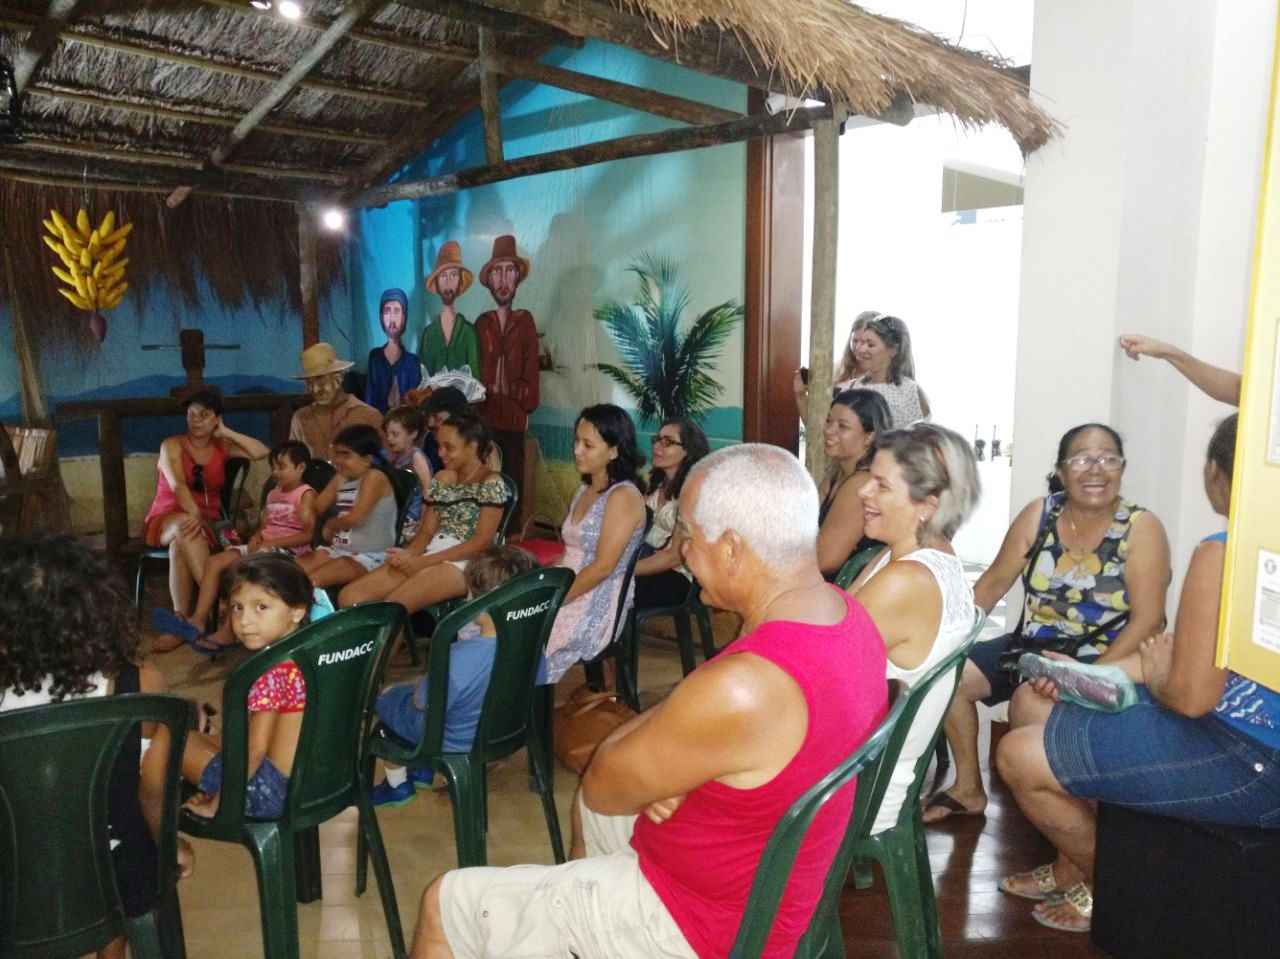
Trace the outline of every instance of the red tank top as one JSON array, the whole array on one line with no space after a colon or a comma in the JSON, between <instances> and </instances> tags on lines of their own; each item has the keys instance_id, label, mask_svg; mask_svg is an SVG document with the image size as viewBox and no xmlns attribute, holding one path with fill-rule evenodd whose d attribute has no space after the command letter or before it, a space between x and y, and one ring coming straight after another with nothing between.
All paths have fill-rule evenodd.
<instances>
[{"instance_id":1,"label":"red tank top","mask_svg":"<svg viewBox=\"0 0 1280 959\"><path fill-rule=\"evenodd\" d=\"M727 649L722 655L751 653L770 661L791 676L803 692L810 717L804 742L789 764L769 782L745 791L712 781L691 792L672 818L658 826L642 815L636 821L632 842L644 874L700 959L719 959L731 952L760 856L778 820L798 797L863 744L887 711L886 656L883 640L867 612L845 592L838 590L849 610L842 623L825 627L786 621L768 622ZM763 955L790 958L808 925L821 894L827 873L852 814L854 783L829 800L815 818L799 852Z\"/></svg>"}]
</instances>

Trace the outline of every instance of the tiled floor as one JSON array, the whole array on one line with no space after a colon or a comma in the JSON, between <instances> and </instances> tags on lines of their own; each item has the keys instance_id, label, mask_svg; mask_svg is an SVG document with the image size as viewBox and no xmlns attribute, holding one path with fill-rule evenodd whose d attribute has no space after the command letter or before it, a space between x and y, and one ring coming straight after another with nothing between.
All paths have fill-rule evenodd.
<instances>
[{"instance_id":1,"label":"tiled floor","mask_svg":"<svg viewBox=\"0 0 1280 959\"><path fill-rule=\"evenodd\" d=\"M946 956L950 959L1022 959L1102 957L1083 937L1047 930L1030 919L1030 904L998 893L995 883L999 876L1048 861L1049 849L1019 813L1006 791L996 784L986 818L960 818L930 832L929 845L938 894ZM197 841L197 873L180 887L189 957L199 959L262 955L257 893L249 854L240 847ZM355 815L353 809L321 829L324 900L298 907L303 959L391 956L386 928L372 876L369 890L358 900L354 894ZM421 792L409 806L379 811L406 935L412 935L422 889L432 877L454 866L451 808L445 792ZM538 797L529 791L523 753L491 771L489 857L492 865L553 861ZM848 959L875 959L897 956L886 895L877 875L877 885L865 891L848 890L842 909ZM229 656L213 665L184 650L157 658L175 691L199 699L215 699L218 679L240 660ZM654 637L642 643L641 680L646 702L657 701L680 677L674 646ZM563 769L557 770L556 792L567 843L568 807L575 779ZM722 643L733 633L734 623L720 616L716 629ZM572 689L581 675L569 674L564 688Z\"/></svg>"}]
</instances>

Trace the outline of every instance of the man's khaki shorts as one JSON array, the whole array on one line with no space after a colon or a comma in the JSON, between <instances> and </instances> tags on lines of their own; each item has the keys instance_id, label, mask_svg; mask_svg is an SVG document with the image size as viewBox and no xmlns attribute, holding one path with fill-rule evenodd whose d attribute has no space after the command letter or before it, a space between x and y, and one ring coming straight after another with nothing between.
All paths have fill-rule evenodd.
<instances>
[{"instance_id":1,"label":"man's khaki shorts","mask_svg":"<svg viewBox=\"0 0 1280 959\"><path fill-rule=\"evenodd\" d=\"M447 872L441 885L440 898L444 930L453 953L460 959L534 959L575 956L579 959L648 959L655 957L698 959L673 919L641 873L636 855L630 844L635 816L604 816L592 813L579 799L587 858L556 866L527 865L502 868L471 868Z\"/></svg>"}]
</instances>

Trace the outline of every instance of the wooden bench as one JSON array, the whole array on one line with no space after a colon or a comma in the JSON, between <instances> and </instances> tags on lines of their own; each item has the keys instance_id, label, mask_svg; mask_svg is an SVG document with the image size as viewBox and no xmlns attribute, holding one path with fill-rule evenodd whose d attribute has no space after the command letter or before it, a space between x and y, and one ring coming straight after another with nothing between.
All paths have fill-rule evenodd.
<instances>
[{"instance_id":1,"label":"wooden bench","mask_svg":"<svg viewBox=\"0 0 1280 959\"><path fill-rule=\"evenodd\" d=\"M1276 905L1276 890L1280 888L1280 831L1201 825L1155 816L1108 804L1099 804L1092 941L1115 959L1255 959L1280 953L1280 910Z\"/></svg>"}]
</instances>

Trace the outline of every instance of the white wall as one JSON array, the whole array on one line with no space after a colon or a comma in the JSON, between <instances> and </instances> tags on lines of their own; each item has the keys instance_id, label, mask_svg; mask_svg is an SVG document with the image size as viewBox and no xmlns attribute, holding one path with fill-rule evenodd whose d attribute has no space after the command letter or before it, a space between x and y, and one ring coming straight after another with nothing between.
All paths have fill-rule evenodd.
<instances>
[{"instance_id":1,"label":"white wall","mask_svg":"<svg viewBox=\"0 0 1280 959\"><path fill-rule=\"evenodd\" d=\"M1029 158L1026 171L1023 257L1015 403L1018 412L1013 480L1013 510L1040 492L1062 430L1089 419L1109 422L1125 436L1130 463L1125 492L1160 515L1172 541L1175 582L1169 598L1171 614L1189 553L1198 539L1218 527L1200 489L1200 471L1211 424L1229 410L1193 391L1166 365L1147 360L1135 366L1115 348L1116 335L1133 330L1173 341L1214 362L1237 369L1240 365L1277 4L1260 0L1225 0L1173 5L1152 0L1041 0L1036 4L1032 83L1037 100L1065 126L1064 135Z\"/></svg>"}]
</instances>

